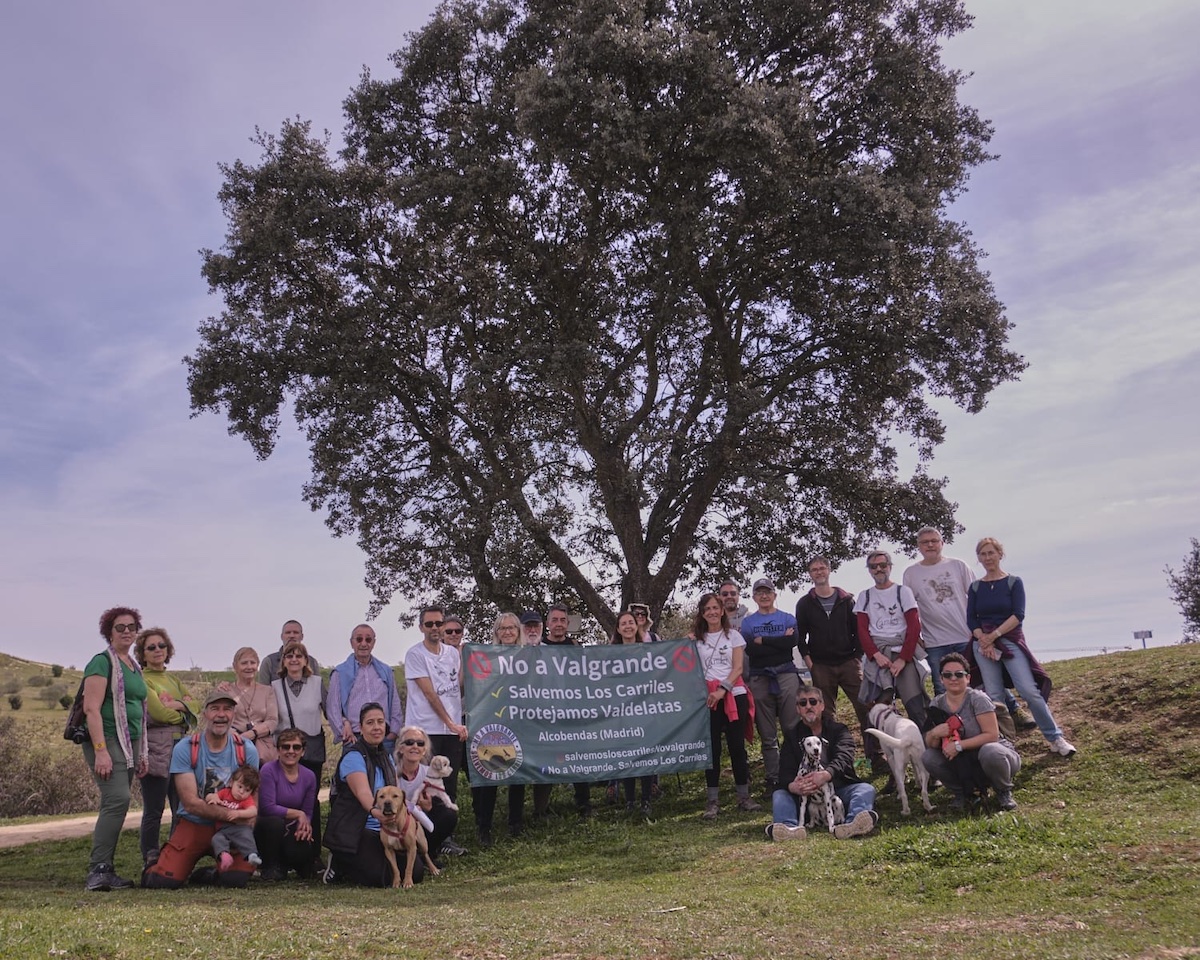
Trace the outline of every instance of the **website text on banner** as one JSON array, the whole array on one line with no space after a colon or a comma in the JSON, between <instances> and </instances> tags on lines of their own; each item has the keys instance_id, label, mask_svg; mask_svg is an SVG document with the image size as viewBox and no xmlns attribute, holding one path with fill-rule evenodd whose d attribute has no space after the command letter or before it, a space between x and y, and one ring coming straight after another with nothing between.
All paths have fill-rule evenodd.
<instances>
[{"instance_id":1,"label":"website text on banner","mask_svg":"<svg viewBox=\"0 0 1200 960\"><path fill-rule=\"evenodd\" d=\"M463 647L470 780L473 785L596 781L704 769L712 765L707 690L693 641L678 641L594 647L508 647L468 644Z\"/></svg>"}]
</instances>

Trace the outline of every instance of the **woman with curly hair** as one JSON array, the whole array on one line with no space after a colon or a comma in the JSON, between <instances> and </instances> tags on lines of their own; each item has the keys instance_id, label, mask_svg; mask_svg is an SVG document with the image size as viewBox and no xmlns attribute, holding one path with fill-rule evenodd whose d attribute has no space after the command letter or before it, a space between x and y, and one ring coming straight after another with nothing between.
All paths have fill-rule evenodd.
<instances>
[{"instance_id":1,"label":"woman with curly hair","mask_svg":"<svg viewBox=\"0 0 1200 960\"><path fill-rule=\"evenodd\" d=\"M84 755L100 793L100 808L96 822L85 891L104 891L132 887L134 883L117 875L114 868L116 847L130 803L130 791L134 776L144 776L147 770L147 739L145 735L144 706L147 696L147 687L141 669L130 653L141 625L140 612L130 607L114 607L105 611L100 618L100 634L107 644L106 649L92 658L84 668L83 707L89 735L83 745Z\"/></svg>"}]
</instances>

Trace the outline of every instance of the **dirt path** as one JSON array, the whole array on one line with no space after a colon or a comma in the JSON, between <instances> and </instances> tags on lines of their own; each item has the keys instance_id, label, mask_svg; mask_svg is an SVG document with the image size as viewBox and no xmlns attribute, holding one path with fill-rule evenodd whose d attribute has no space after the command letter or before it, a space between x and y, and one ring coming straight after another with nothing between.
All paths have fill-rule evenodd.
<instances>
[{"instance_id":1,"label":"dirt path","mask_svg":"<svg viewBox=\"0 0 1200 960\"><path fill-rule=\"evenodd\" d=\"M89 836L92 833L97 815L93 814L35 823L0 827L0 849L16 847L41 841L55 841ZM139 828L141 819L141 809L130 811L124 822L123 830L135 830ZM171 811L164 811L163 824L169 824L171 820ZM328 788L320 791L320 800L328 801Z\"/></svg>"}]
</instances>

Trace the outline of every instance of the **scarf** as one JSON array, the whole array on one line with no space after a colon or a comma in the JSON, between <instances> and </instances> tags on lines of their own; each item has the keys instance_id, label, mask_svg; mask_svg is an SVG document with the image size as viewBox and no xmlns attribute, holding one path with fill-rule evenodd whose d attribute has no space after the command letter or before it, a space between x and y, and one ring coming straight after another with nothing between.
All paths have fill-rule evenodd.
<instances>
[{"instance_id":1,"label":"scarf","mask_svg":"<svg viewBox=\"0 0 1200 960\"><path fill-rule=\"evenodd\" d=\"M105 649L109 658L112 680L112 697L116 734L127 764L135 768L140 763L148 760L148 740L143 731L139 739L139 752L135 760L133 753L126 704L123 664L111 644ZM140 674L141 669L134 660L131 669ZM143 726L145 723L145 714L143 714Z\"/></svg>"}]
</instances>

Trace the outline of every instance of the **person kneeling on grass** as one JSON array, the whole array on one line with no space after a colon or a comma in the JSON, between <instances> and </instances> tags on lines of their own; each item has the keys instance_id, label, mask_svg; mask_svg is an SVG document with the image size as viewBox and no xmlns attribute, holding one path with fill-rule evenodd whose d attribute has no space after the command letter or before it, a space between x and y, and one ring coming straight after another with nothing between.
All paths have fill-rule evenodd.
<instances>
[{"instance_id":1,"label":"person kneeling on grass","mask_svg":"<svg viewBox=\"0 0 1200 960\"><path fill-rule=\"evenodd\" d=\"M201 857L214 854L213 839L222 824L254 824L256 809L236 809L205 802L207 796L230 783L239 767L246 765L258 770L258 753L253 743L243 740L231 730L236 703L230 694L215 690L206 700L203 712L204 732L181 739L174 749L169 770L179 797L175 826L157 861L143 871L142 885L149 888L178 889L187 882ZM230 887L246 887L255 866L239 852L232 852L227 866L215 871L216 883Z\"/></svg>"},{"instance_id":2,"label":"person kneeling on grass","mask_svg":"<svg viewBox=\"0 0 1200 960\"><path fill-rule=\"evenodd\" d=\"M997 803L1001 810L1013 810L1018 806L1012 795L1013 779L1021 766L1021 759L1011 743L1000 735L995 703L985 692L969 687L970 667L966 657L958 653L949 653L941 660L940 673L946 691L933 700L929 715L934 724L925 734L926 749L923 755L923 762L931 778L939 779L952 793L951 809L957 811L963 810L990 787L996 794Z\"/></svg>"},{"instance_id":3,"label":"person kneeling on grass","mask_svg":"<svg viewBox=\"0 0 1200 960\"><path fill-rule=\"evenodd\" d=\"M802 839L806 837L806 828L798 822L801 798L807 797L810 803L822 803L821 793L825 784L831 783L845 810L845 822L834 827L835 838L843 839L870 834L878 822L878 815L873 808L876 791L872 785L860 781L854 772L855 744L853 736L846 726L824 715L825 704L822 692L815 687L802 686L797 693L797 705L800 721L784 734L780 758L780 787L772 795L773 822L766 829L768 838L776 840ZM811 735L822 739L821 769L811 773L800 773L804 756L803 741Z\"/></svg>"}]
</instances>

